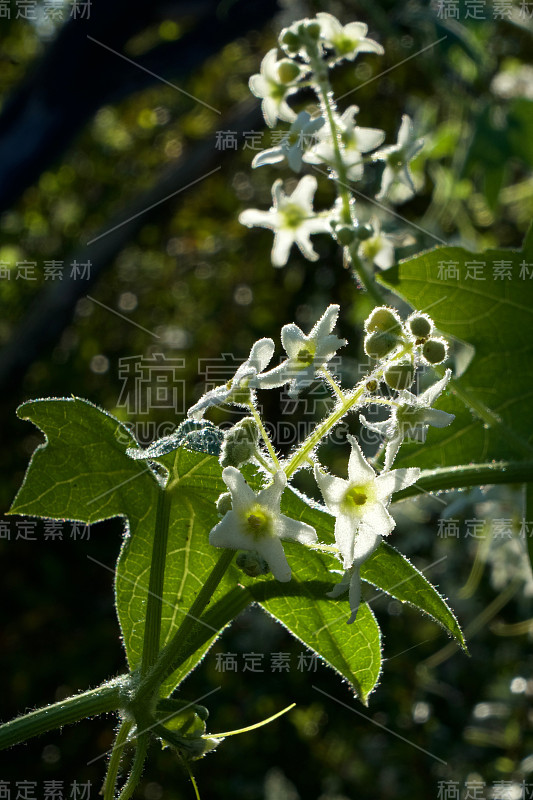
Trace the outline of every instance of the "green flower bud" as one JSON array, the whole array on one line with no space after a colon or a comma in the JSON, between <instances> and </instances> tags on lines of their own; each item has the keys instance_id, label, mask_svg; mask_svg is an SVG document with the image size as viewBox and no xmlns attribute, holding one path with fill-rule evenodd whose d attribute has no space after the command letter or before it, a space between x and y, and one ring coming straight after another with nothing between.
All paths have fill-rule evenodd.
<instances>
[{"instance_id":1,"label":"green flower bud","mask_svg":"<svg viewBox=\"0 0 533 800\"><path fill-rule=\"evenodd\" d=\"M372 358L379 359L385 357L394 350L398 343L398 338L394 335L387 332L375 331L366 335L364 342L364 349L366 354Z\"/></svg>"},{"instance_id":2,"label":"green flower bud","mask_svg":"<svg viewBox=\"0 0 533 800\"><path fill-rule=\"evenodd\" d=\"M356 230L352 226L348 225L340 225L335 228L335 236L340 245L345 246L349 246L357 235Z\"/></svg>"},{"instance_id":3,"label":"green flower bud","mask_svg":"<svg viewBox=\"0 0 533 800\"><path fill-rule=\"evenodd\" d=\"M216 503L216 508L218 513L223 516L227 513L232 510L231 494L228 492L225 493L221 494Z\"/></svg>"},{"instance_id":4,"label":"green flower bud","mask_svg":"<svg viewBox=\"0 0 533 800\"><path fill-rule=\"evenodd\" d=\"M321 28L320 23L313 20L306 23L306 31L309 36L313 39L318 40L320 36L321 32Z\"/></svg>"},{"instance_id":5,"label":"green flower bud","mask_svg":"<svg viewBox=\"0 0 533 800\"><path fill-rule=\"evenodd\" d=\"M368 318L365 323L365 330L369 333L376 331L385 332L391 334L400 335L402 330L402 324L399 315L392 309L385 306L375 308Z\"/></svg>"},{"instance_id":6,"label":"green flower bud","mask_svg":"<svg viewBox=\"0 0 533 800\"><path fill-rule=\"evenodd\" d=\"M406 361L391 365L386 371L384 375L384 380L389 387L398 391L409 389L413 383L414 377L414 369L411 362Z\"/></svg>"},{"instance_id":7,"label":"green flower bud","mask_svg":"<svg viewBox=\"0 0 533 800\"><path fill-rule=\"evenodd\" d=\"M434 365L442 363L446 359L448 350L446 340L439 338L430 338L423 344L422 354L428 363Z\"/></svg>"},{"instance_id":8,"label":"green flower bud","mask_svg":"<svg viewBox=\"0 0 533 800\"><path fill-rule=\"evenodd\" d=\"M364 241L371 237L374 233L372 226L368 224L359 225L356 230L356 236L360 241Z\"/></svg>"},{"instance_id":9,"label":"green flower bud","mask_svg":"<svg viewBox=\"0 0 533 800\"><path fill-rule=\"evenodd\" d=\"M372 379L367 382L365 387L368 392L372 393L376 392L379 386L379 384L376 380Z\"/></svg>"},{"instance_id":10,"label":"green flower bud","mask_svg":"<svg viewBox=\"0 0 533 800\"><path fill-rule=\"evenodd\" d=\"M260 575L268 574L270 570L266 561L260 554L254 551L243 551L238 553L236 560L236 565L247 575L251 577L257 577Z\"/></svg>"},{"instance_id":11,"label":"green flower bud","mask_svg":"<svg viewBox=\"0 0 533 800\"><path fill-rule=\"evenodd\" d=\"M287 52L292 53L297 53L301 46L300 37L296 34L294 30L287 28L289 29L282 30L278 40L280 44Z\"/></svg>"},{"instance_id":12,"label":"green flower bud","mask_svg":"<svg viewBox=\"0 0 533 800\"><path fill-rule=\"evenodd\" d=\"M428 315L421 313L415 313L410 316L407 321L407 326L415 338L424 340L429 337L433 329L433 322Z\"/></svg>"},{"instance_id":13,"label":"green flower bud","mask_svg":"<svg viewBox=\"0 0 533 800\"><path fill-rule=\"evenodd\" d=\"M298 78L301 72L300 66L290 59L283 59L278 64L277 68L279 79L282 84L290 84Z\"/></svg>"},{"instance_id":14,"label":"green flower bud","mask_svg":"<svg viewBox=\"0 0 533 800\"><path fill-rule=\"evenodd\" d=\"M230 466L239 467L249 461L255 454L259 439L259 430L254 420L246 418L235 425L226 433L223 445L221 450L219 462L223 468Z\"/></svg>"}]
</instances>

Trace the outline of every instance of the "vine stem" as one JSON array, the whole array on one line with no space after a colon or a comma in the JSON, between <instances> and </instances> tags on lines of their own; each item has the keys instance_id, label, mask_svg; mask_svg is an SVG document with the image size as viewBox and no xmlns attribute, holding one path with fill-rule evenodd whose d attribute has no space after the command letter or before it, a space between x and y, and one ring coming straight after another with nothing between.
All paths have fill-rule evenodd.
<instances>
[{"instance_id":1,"label":"vine stem","mask_svg":"<svg viewBox=\"0 0 533 800\"><path fill-rule=\"evenodd\" d=\"M423 494L480 485L510 483L533 482L533 462L513 462L502 461L428 470L422 472L418 481L409 487L394 494L395 501L405 499Z\"/></svg>"},{"instance_id":2,"label":"vine stem","mask_svg":"<svg viewBox=\"0 0 533 800\"><path fill-rule=\"evenodd\" d=\"M312 432L285 466L284 470L288 479L303 464L307 461L310 454L332 427L349 411L355 408L365 393L367 383L372 380L381 380L383 374L393 362L403 357L409 348L404 347L391 357L373 370L368 376L363 379L352 393L343 396L329 416Z\"/></svg>"},{"instance_id":3,"label":"vine stem","mask_svg":"<svg viewBox=\"0 0 533 800\"><path fill-rule=\"evenodd\" d=\"M253 417L261 433L263 439L274 464L278 471L281 467L267 431L263 424L261 418L254 405L251 402L248 407L250 408Z\"/></svg>"},{"instance_id":4,"label":"vine stem","mask_svg":"<svg viewBox=\"0 0 533 800\"><path fill-rule=\"evenodd\" d=\"M121 677L90 690L12 720L0 726L0 750L25 741L28 739L86 718L118 710L121 704L120 697L125 677Z\"/></svg>"},{"instance_id":5,"label":"vine stem","mask_svg":"<svg viewBox=\"0 0 533 800\"><path fill-rule=\"evenodd\" d=\"M155 661L160 649L162 599L163 592L166 556L171 505L171 493L163 488L159 491L158 498L149 582L141 668L141 675L144 676Z\"/></svg>"},{"instance_id":6,"label":"vine stem","mask_svg":"<svg viewBox=\"0 0 533 800\"><path fill-rule=\"evenodd\" d=\"M179 665L186 649L188 639L193 630L199 623L199 618L209 603L214 593L231 562L235 553L234 550L224 549L190 609L186 614L182 623L168 644L161 650L155 663L140 683L136 695L136 701L142 704L145 699L152 697L160 685Z\"/></svg>"},{"instance_id":7,"label":"vine stem","mask_svg":"<svg viewBox=\"0 0 533 800\"><path fill-rule=\"evenodd\" d=\"M124 747L127 743L129 734L133 726L133 721L124 719L119 728L114 742L102 791L105 800L113 800L121 761L124 754Z\"/></svg>"}]
</instances>

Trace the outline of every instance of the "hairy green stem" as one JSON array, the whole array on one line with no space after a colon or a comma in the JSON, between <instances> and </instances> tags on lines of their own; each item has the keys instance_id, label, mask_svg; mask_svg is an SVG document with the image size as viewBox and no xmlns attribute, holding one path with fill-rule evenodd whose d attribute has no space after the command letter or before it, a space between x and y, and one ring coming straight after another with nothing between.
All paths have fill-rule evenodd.
<instances>
[{"instance_id":1,"label":"hairy green stem","mask_svg":"<svg viewBox=\"0 0 533 800\"><path fill-rule=\"evenodd\" d=\"M158 496L158 500L150 572L141 668L141 675L144 676L155 661L160 648L162 602L169 524L171 505L171 493L165 489L161 489Z\"/></svg>"},{"instance_id":2,"label":"hairy green stem","mask_svg":"<svg viewBox=\"0 0 533 800\"><path fill-rule=\"evenodd\" d=\"M284 470L288 478L307 461L312 451L327 434L333 426L338 423L347 412L356 408L358 403L365 393L367 383L372 380L380 381L384 373L393 362L402 358L409 349L408 347L402 347L402 349L396 352L388 359L376 367L368 376L363 379L352 393L344 396L344 399L339 402L329 416L319 425L314 429L285 466Z\"/></svg>"},{"instance_id":3,"label":"hairy green stem","mask_svg":"<svg viewBox=\"0 0 533 800\"><path fill-rule=\"evenodd\" d=\"M487 463L467 465L423 471L418 481L413 485L395 494L394 501L400 500L428 493L487 484L533 482L533 462L513 462L501 461Z\"/></svg>"},{"instance_id":4,"label":"hairy green stem","mask_svg":"<svg viewBox=\"0 0 533 800\"><path fill-rule=\"evenodd\" d=\"M33 737L81 720L85 718L115 711L120 707L120 694L123 683L122 677L96 688L79 694L12 720L0 726L0 750L25 741Z\"/></svg>"},{"instance_id":5,"label":"hairy green stem","mask_svg":"<svg viewBox=\"0 0 533 800\"><path fill-rule=\"evenodd\" d=\"M124 754L124 748L128 741L128 737L134 723L129 720L124 720L119 727L113 746L102 791L104 800L114 800L117 780L121 762Z\"/></svg>"},{"instance_id":6,"label":"hairy green stem","mask_svg":"<svg viewBox=\"0 0 533 800\"><path fill-rule=\"evenodd\" d=\"M280 464L268 434L264 426L260 416L253 404L250 404L249 407L253 417L261 433L263 439L273 462L274 466L279 470L280 468Z\"/></svg>"},{"instance_id":7,"label":"hairy green stem","mask_svg":"<svg viewBox=\"0 0 533 800\"><path fill-rule=\"evenodd\" d=\"M191 634L200 623L199 618L207 606L233 558L235 551L225 549L216 563L190 609L186 614L182 623L170 641L161 651L155 663L141 682L136 693L136 699L140 704L145 699L153 696L157 691L160 684L184 661L183 656L187 649L187 643Z\"/></svg>"},{"instance_id":8,"label":"hairy green stem","mask_svg":"<svg viewBox=\"0 0 533 800\"><path fill-rule=\"evenodd\" d=\"M386 305L387 301L373 277L369 275L365 267L362 263L357 252L357 243L351 244L348 249L351 263L356 275L368 294L377 306L382 305Z\"/></svg>"},{"instance_id":9,"label":"hairy green stem","mask_svg":"<svg viewBox=\"0 0 533 800\"><path fill-rule=\"evenodd\" d=\"M124 786L120 792L118 800L129 800L132 796L141 778L147 754L149 742L149 734L143 733L137 737L137 747L135 753L133 764L130 774Z\"/></svg>"}]
</instances>

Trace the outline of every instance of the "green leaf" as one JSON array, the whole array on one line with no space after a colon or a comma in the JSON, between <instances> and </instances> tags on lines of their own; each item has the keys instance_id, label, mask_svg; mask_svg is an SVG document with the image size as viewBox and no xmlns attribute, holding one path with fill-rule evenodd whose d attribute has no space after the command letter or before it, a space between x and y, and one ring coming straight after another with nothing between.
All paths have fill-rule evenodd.
<instances>
[{"instance_id":1,"label":"green leaf","mask_svg":"<svg viewBox=\"0 0 533 800\"><path fill-rule=\"evenodd\" d=\"M428 310L442 334L467 342L475 347L475 354L467 370L451 384L447 396L438 401L437 406L457 416L449 427L438 430L430 427L425 446L403 445L397 464L431 468L467 464L475 462L531 460L533 453L533 430L530 423L531 399L533 395L530 365L533 354L533 236L530 232L522 250L488 250L482 253L473 253L458 247L439 247L402 262L382 276L381 281L418 310ZM485 280L475 280L466 276L473 271L473 261L482 266L479 273ZM497 279L498 269L510 267L511 278ZM452 270L458 270L458 277L453 276ZM521 272L531 277L521 278Z\"/></svg>"},{"instance_id":2,"label":"green leaf","mask_svg":"<svg viewBox=\"0 0 533 800\"><path fill-rule=\"evenodd\" d=\"M75 520L90 523L117 516L123 516L127 522L116 574L116 605L129 664L132 671L140 665L143 643L147 599L158 493L163 490L147 462L132 460L125 451L138 445L130 433L118 420L84 400L70 398L35 401L20 406L18 415L35 423L46 434L47 442L38 447L32 458L23 484L12 506L11 513ZM217 459L180 448L160 460L174 469L171 513L162 612L161 647L165 644L178 627L215 562L218 553L208 544L208 532L217 521L214 500L224 488ZM201 650L192 657L165 683L164 692L170 692L200 659L218 634L218 628L209 627ZM235 574L221 582L218 595L222 596L235 582Z\"/></svg>"},{"instance_id":3,"label":"green leaf","mask_svg":"<svg viewBox=\"0 0 533 800\"><path fill-rule=\"evenodd\" d=\"M415 568L413 564L394 548L384 542L361 567L361 577L366 581L381 589L394 598L407 603L422 611L430 616L452 634L459 644L466 650L466 644L461 630L456 618L444 600L431 583Z\"/></svg>"}]
</instances>

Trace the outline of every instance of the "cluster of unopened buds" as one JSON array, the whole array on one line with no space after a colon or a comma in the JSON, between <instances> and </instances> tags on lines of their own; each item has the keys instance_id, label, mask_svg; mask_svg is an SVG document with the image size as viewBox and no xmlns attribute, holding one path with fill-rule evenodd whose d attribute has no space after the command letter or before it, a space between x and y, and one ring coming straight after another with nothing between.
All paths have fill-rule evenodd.
<instances>
[{"instance_id":1,"label":"cluster of unopened buds","mask_svg":"<svg viewBox=\"0 0 533 800\"><path fill-rule=\"evenodd\" d=\"M343 60L353 61L360 53L383 54L382 46L366 36L368 28L363 22L353 22L344 26L330 13L318 13L314 19L300 20L282 31L279 37L280 56L277 48L271 49L263 59L260 72L250 78L250 90L262 100L262 111L267 124L273 128L280 120L291 124L278 146L259 152L252 163L253 167L285 163L298 174L304 164L335 181L337 199L330 209L318 213L312 208L317 182L315 175L305 175L289 195L283 190L283 180L277 179L272 186L273 206L267 211L249 208L240 215L240 222L248 227L257 226L273 229L275 235L272 256L273 265L279 267L286 265L291 246L295 243L308 260L318 259L309 237L320 232L333 235L356 270L361 269L360 261L386 269L394 262L394 244L402 239L382 232L378 217L362 224L356 214L352 183L364 180L366 164L384 162L379 192L375 196L378 205L387 198L394 202L403 202L416 192L410 165L422 146L422 140L415 137L411 118L404 113L399 129L396 143L382 148L386 133L381 129L361 127L356 122L359 108L351 104L342 113L338 111L329 79L329 70ZM312 89L316 94L319 110L295 112L288 102L302 88Z\"/></svg>"},{"instance_id":2,"label":"cluster of unopened buds","mask_svg":"<svg viewBox=\"0 0 533 800\"><path fill-rule=\"evenodd\" d=\"M220 497L217 508L221 518L210 534L211 545L241 551L236 562L249 574L256 576L269 571L282 583L291 579L291 571L281 541L290 539L308 547L327 550L342 562L343 576L329 596L337 597L348 589L351 611L349 622L355 621L360 601L360 567L396 525L388 510L392 494L415 483L420 475L417 468L390 469L401 445L407 437L423 443L429 426L444 427L453 422L454 416L431 406L448 385L450 371L418 396L410 392L418 368L443 362L447 354L446 341L435 334L434 324L426 314L414 313L403 323L395 310L385 306L376 308L366 321L365 351L376 363L362 382L345 391L328 370L328 362L347 341L333 334L340 307L331 304L307 335L294 323L283 326L281 338L287 357L279 365L267 370L276 348L273 340L265 337L254 344L247 360L240 366L231 381L206 393L189 411L189 418L200 422L208 408L229 404L247 409L250 414L226 432L220 455L223 479L229 491ZM260 417L255 391L286 387L294 399L317 379L325 382L335 397L335 407L284 461L280 459ZM351 448L346 479L328 473L318 460L317 450L321 442L347 414L377 403L391 408L389 419L373 424L360 415L361 424L380 434L384 441L384 467L378 472L367 461L355 436L346 436ZM292 476L301 468L311 468L328 512L335 516L335 546L318 544L315 528L280 512L281 497ZM248 463L263 473L264 487L254 492L241 470Z\"/></svg>"}]
</instances>

